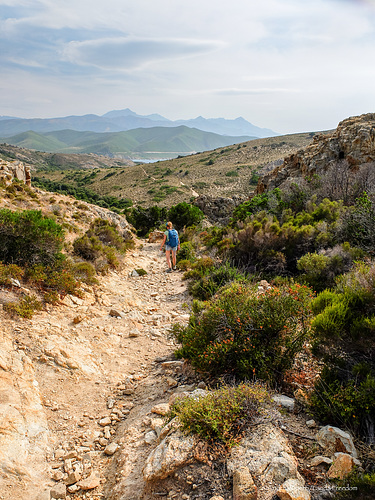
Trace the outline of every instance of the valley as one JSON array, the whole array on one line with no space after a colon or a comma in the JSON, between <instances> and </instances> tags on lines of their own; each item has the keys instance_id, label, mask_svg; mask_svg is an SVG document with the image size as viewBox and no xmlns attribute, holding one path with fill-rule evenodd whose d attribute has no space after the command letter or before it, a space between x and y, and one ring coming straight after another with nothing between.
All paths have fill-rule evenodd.
<instances>
[{"instance_id":1,"label":"valley","mask_svg":"<svg viewBox=\"0 0 375 500\"><path fill-rule=\"evenodd\" d=\"M201 195L220 197L238 196L246 198L254 191L259 178L273 170L277 165L281 165L285 157L312 143L313 133L304 133L253 140L230 146L216 149L174 159L139 165L124 165L120 161L100 156L90 157L89 163L81 162L76 166L66 165L49 167L47 158L43 164L35 157L27 157L26 150L22 150L24 160L31 164L32 176L42 180L46 179L58 183L66 183L75 187L83 186L100 195L111 195L121 199L130 199L135 204L146 207L154 205L169 206L183 201L188 202ZM99 164L101 159L109 165L103 166ZM92 163L91 157L98 163ZM13 151L19 152L18 148Z\"/></svg>"}]
</instances>

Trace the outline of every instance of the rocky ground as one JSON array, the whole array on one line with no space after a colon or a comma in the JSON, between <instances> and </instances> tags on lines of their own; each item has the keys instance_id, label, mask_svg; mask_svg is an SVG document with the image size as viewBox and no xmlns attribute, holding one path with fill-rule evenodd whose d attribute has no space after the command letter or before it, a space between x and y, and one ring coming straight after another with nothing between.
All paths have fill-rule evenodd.
<instances>
[{"instance_id":1,"label":"rocky ground","mask_svg":"<svg viewBox=\"0 0 375 500\"><path fill-rule=\"evenodd\" d=\"M324 461L315 469L308 465L320 448L314 437L317 429L306 425L307 416L298 411L276 410L272 414L272 426L259 427L226 461L220 452L207 449L204 445L164 427L163 416L168 409L168 403L179 393L205 389L205 384L188 371L182 362L173 360L174 340L169 331L172 323L188 321L188 296L181 272L166 273L165 257L159 250L159 243L148 243L144 241L127 254L122 269L104 276L95 288L86 287L84 299L66 297L59 306L35 315L32 320L13 320L1 313L2 326L1 377L1 459L0 499L5 500L46 500L50 499L99 500L211 499L215 494L226 500L233 499L233 479L244 463L253 463L263 471L264 480L255 477L260 499L270 499L278 487L279 476L296 482L297 494L304 480L311 486L325 484L327 465ZM142 268L148 272L146 276L134 276L134 268ZM304 488L302 498L310 498Z\"/></svg>"},{"instance_id":2,"label":"rocky ground","mask_svg":"<svg viewBox=\"0 0 375 500\"><path fill-rule=\"evenodd\" d=\"M350 470L356 453L348 437L335 434L333 448L315 439L317 429L296 401L275 402L270 410L268 420L247 433L242 442L227 456L219 449L210 449L204 444L182 434L176 425L166 426L163 417L172 401L179 395L199 395L207 388L205 383L172 355L177 347L169 329L174 322L185 323L189 320L190 301L181 272L166 273L165 255L159 251L159 243L137 240L136 247L125 255L121 268L101 277L99 285L83 288L84 298L68 296L59 304L34 315L31 320L11 318L0 308L0 500L156 500L161 498L183 500L233 500L253 500L256 496L242 496L258 490L258 500L270 500L277 491L282 500L321 498L320 492L330 492L327 486L332 462L343 460ZM68 243L84 231L95 217L108 217L121 225L115 213L35 189L36 199L28 197L26 192L11 199L6 192L0 199L0 205L12 209L39 208L69 226ZM0 305L15 299L23 290L16 286L0 290ZM302 356L295 372L307 376L311 366ZM133 272L139 267L148 272L143 277Z\"/></svg>"},{"instance_id":3,"label":"rocky ground","mask_svg":"<svg viewBox=\"0 0 375 500\"><path fill-rule=\"evenodd\" d=\"M72 476L72 481L89 470L98 475L100 484L92 496L84 495L84 498L107 498L106 481L111 482L111 458L103 452L109 442L121 444L117 429L130 414L137 419L176 382L160 366L161 360L170 357L175 347L168 330L173 321L186 321L188 317L184 304L187 300L185 283L178 272L167 274L164 254L158 250L158 244L145 243L129 253L120 272L112 272L101 279L101 284L94 289L86 288L84 299L66 297L61 305L38 314L31 320L11 320L2 314L2 367L8 375L6 383L2 378L2 408L7 411L13 402L18 404L15 414L7 426L4 417L2 430L9 440L7 447L27 448L21 456L11 456L1 479L0 499L31 499L40 487L40 481L49 478L59 479L70 472L61 468L60 458L72 454L73 464L78 454L82 459L79 463L83 470ZM138 490L137 480L141 470L141 463L133 457L130 481L135 488L128 498L137 498ZM28 436L38 424L39 446L35 445ZM144 276L130 276L134 268L144 268L148 274ZM49 489L57 482L52 479L45 482L49 497ZM42 455L47 450L48 462L44 465ZM25 402L22 390L29 392ZM4 347L13 345L14 353ZM38 394L43 406L38 405ZM33 475L38 481L34 484Z\"/></svg>"}]
</instances>

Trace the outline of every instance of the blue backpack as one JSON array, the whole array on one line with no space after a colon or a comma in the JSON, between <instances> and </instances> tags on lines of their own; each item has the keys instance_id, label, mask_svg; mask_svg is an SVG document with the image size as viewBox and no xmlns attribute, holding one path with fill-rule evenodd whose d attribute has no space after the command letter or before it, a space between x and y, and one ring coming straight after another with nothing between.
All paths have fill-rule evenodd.
<instances>
[{"instance_id":1,"label":"blue backpack","mask_svg":"<svg viewBox=\"0 0 375 500\"><path fill-rule=\"evenodd\" d=\"M170 247L174 248L178 246L178 244L179 240L177 231L174 229L169 229L168 232L168 237L166 242Z\"/></svg>"}]
</instances>

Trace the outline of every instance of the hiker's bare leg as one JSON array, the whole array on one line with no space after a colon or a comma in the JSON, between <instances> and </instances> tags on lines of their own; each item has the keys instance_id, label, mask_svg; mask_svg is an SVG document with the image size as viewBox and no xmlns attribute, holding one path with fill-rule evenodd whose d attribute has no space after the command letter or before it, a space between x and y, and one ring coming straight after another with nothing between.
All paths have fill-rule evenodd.
<instances>
[{"instance_id":1,"label":"hiker's bare leg","mask_svg":"<svg viewBox=\"0 0 375 500\"><path fill-rule=\"evenodd\" d=\"M172 267L171 263L170 254L170 250L166 250L166 257L168 268L171 268Z\"/></svg>"},{"instance_id":2,"label":"hiker's bare leg","mask_svg":"<svg viewBox=\"0 0 375 500\"><path fill-rule=\"evenodd\" d=\"M172 257L173 267L177 266L176 265L176 250L172 250Z\"/></svg>"}]
</instances>

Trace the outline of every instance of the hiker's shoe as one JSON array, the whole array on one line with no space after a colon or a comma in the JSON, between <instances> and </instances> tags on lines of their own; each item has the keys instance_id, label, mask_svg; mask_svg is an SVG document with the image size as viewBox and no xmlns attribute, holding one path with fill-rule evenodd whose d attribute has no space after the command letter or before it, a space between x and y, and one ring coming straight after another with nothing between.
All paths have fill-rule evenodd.
<instances>
[{"instance_id":1,"label":"hiker's shoe","mask_svg":"<svg viewBox=\"0 0 375 500\"><path fill-rule=\"evenodd\" d=\"M177 267L175 266L173 266L173 270L177 270Z\"/></svg>"},{"instance_id":2,"label":"hiker's shoe","mask_svg":"<svg viewBox=\"0 0 375 500\"><path fill-rule=\"evenodd\" d=\"M170 273L172 272L172 269L170 268L165 272Z\"/></svg>"}]
</instances>

